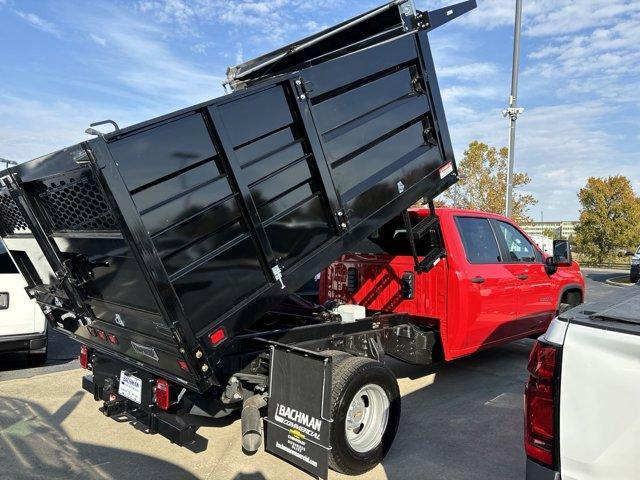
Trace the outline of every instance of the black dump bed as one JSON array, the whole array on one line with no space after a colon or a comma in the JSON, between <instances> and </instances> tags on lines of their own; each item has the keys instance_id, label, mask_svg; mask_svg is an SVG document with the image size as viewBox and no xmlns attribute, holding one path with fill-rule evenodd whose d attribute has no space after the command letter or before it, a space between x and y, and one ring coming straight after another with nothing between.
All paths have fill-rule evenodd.
<instances>
[{"instance_id":1,"label":"black dump bed","mask_svg":"<svg viewBox=\"0 0 640 480\"><path fill-rule=\"evenodd\" d=\"M0 196L0 225L2 237L28 282L30 295L41 304L54 325L86 343L198 389L216 382L212 374L228 342L288 295L379 227L421 198L431 199L456 182L456 169L426 32L474 6L472 1L435 12L415 12L412 2L397 1L274 53L229 70L229 82L235 93L96 138L4 171ZM214 346L209 336L223 327L225 340Z\"/></svg>"}]
</instances>

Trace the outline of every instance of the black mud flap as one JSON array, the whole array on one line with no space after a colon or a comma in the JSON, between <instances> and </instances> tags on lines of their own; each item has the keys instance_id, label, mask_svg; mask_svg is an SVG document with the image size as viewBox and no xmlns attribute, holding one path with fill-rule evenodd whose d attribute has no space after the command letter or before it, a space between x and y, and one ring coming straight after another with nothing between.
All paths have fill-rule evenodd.
<instances>
[{"instance_id":1,"label":"black mud flap","mask_svg":"<svg viewBox=\"0 0 640 480\"><path fill-rule=\"evenodd\" d=\"M328 475L328 455L330 450L331 380L331 357L297 348L271 345L270 393L268 407L268 415L265 419L265 447L266 451L294 465L317 478L326 479Z\"/></svg>"}]
</instances>

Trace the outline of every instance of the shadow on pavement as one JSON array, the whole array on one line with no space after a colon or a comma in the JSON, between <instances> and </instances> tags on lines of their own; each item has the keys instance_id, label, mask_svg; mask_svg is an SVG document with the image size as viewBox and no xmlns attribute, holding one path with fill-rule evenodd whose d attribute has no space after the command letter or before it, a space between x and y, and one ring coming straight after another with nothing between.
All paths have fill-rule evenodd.
<instances>
[{"instance_id":1,"label":"shadow on pavement","mask_svg":"<svg viewBox=\"0 0 640 480\"><path fill-rule=\"evenodd\" d=\"M495 480L524 478L525 458L523 443L523 391L527 376L526 367L533 340L522 340L505 346L481 352L459 360L433 368L425 368L390 362L391 367L399 378L419 378L424 375L431 375L432 379L426 379L426 385L402 397L402 416L398 434L390 452L382 463L388 479L419 478L423 480L453 479L458 480L490 479Z\"/></svg>"},{"instance_id":2,"label":"shadow on pavement","mask_svg":"<svg viewBox=\"0 0 640 480\"><path fill-rule=\"evenodd\" d=\"M97 446L71 441L60 424L73 412L84 394L78 391L54 413L50 414L34 403L7 397L0 397L0 449L3 453L0 457L0 478L20 479L66 479L71 478L94 479L129 478L178 479L196 479L191 473L171 463L144 455L111 447Z\"/></svg>"}]
</instances>

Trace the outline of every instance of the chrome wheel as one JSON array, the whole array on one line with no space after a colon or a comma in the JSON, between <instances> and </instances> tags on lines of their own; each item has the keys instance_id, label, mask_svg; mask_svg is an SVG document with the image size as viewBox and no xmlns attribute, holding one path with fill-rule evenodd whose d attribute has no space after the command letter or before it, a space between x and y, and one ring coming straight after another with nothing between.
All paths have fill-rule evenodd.
<instances>
[{"instance_id":1,"label":"chrome wheel","mask_svg":"<svg viewBox=\"0 0 640 480\"><path fill-rule=\"evenodd\" d=\"M346 439L350 447L358 453L366 453L377 447L381 442L388 422L390 401L384 389L374 384L368 384L361 388L352 399L347 412L345 424Z\"/></svg>"}]
</instances>

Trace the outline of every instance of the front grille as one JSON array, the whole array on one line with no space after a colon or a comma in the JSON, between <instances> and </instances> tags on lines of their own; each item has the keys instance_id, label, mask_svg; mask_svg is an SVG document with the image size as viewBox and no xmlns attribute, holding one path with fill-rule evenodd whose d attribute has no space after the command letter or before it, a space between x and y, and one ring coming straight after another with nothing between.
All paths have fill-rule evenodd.
<instances>
[{"instance_id":1,"label":"front grille","mask_svg":"<svg viewBox=\"0 0 640 480\"><path fill-rule=\"evenodd\" d=\"M42 207L46 212L53 231L104 231L117 230L115 219L91 172L84 171L74 174L48 180L40 184L38 196Z\"/></svg>"},{"instance_id":2,"label":"front grille","mask_svg":"<svg viewBox=\"0 0 640 480\"><path fill-rule=\"evenodd\" d=\"M0 221L4 230L6 231L6 234L29 233L29 229L27 224L18 208L9 194L4 193L0 195Z\"/></svg>"}]
</instances>

